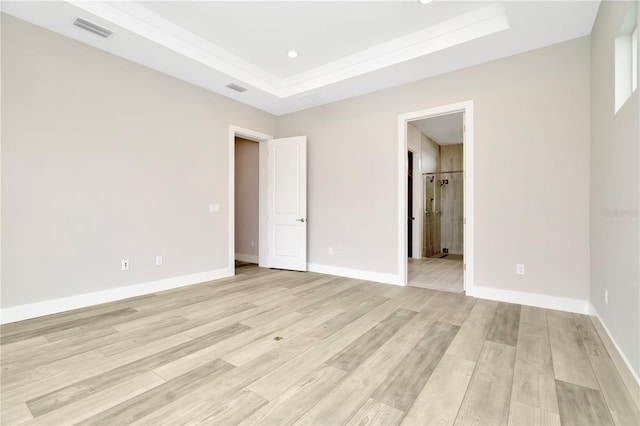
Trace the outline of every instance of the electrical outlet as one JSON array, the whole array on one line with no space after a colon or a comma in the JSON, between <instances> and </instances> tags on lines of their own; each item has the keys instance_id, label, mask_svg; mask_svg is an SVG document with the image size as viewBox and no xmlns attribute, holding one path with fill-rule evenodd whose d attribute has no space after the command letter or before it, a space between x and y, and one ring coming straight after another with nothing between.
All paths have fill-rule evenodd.
<instances>
[{"instance_id":1,"label":"electrical outlet","mask_svg":"<svg viewBox=\"0 0 640 426\"><path fill-rule=\"evenodd\" d=\"M129 261L127 260L122 260L121 265L121 269L124 271L129 270Z\"/></svg>"},{"instance_id":2,"label":"electrical outlet","mask_svg":"<svg viewBox=\"0 0 640 426\"><path fill-rule=\"evenodd\" d=\"M604 294L604 300L606 305L608 305L608 289L605 289Z\"/></svg>"},{"instance_id":3,"label":"electrical outlet","mask_svg":"<svg viewBox=\"0 0 640 426\"><path fill-rule=\"evenodd\" d=\"M525 273L525 265L523 264L516 264L516 274L519 275L524 275Z\"/></svg>"},{"instance_id":4,"label":"electrical outlet","mask_svg":"<svg viewBox=\"0 0 640 426\"><path fill-rule=\"evenodd\" d=\"M255 246L255 241L253 240L250 241L250 246L253 247Z\"/></svg>"},{"instance_id":5,"label":"electrical outlet","mask_svg":"<svg viewBox=\"0 0 640 426\"><path fill-rule=\"evenodd\" d=\"M329 255L333 255L333 249L332 247L328 247L328 253Z\"/></svg>"},{"instance_id":6,"label":"electrical outlet","mask_svg":"<svg viewBox=\"0 0 640 426\"><path fill-rule=\"evenodd\" d=\"M156 256L155 261L155 265L157 266L161 266L163 264L163 260L162 256Z\"/></svg>"}]
</instances>

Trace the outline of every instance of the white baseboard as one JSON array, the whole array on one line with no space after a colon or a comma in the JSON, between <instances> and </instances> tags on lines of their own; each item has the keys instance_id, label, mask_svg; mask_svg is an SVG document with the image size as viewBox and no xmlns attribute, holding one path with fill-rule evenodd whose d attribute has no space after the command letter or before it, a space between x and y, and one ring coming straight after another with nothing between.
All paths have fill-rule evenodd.
<instances>
[{"instance_id":1,"label":"white baseboard","mask_svg":"<svg viewBox=\"0 0 640 426\"><path fill-rule=\"evenodd\" d=\"M235 259L239 261L253 263L258 264L259 262L259 257L255 255L250 255L246 254L236 253L235 255Z\"/></svg>"},{"instance_id":2,"label":"white baseboard","mask_svg":"<svg viewBox=\"0 0 640 426\"><path fill-rule=\"evenodd\" d=\"M9 323L42 316L114 301L195 284L231 276L234 274L234 269L230 268L221 269L160 280L148 282L106 290L43 301L39 302L0 309L0 324Z\"/></svg>"},{"instance_id":3,"label":"white baseboard","mask_svg":"<svg viewBox=\"0 0 640 426\"><path fill-rule=\"evenodd\" d=\"M379 273L370 271L324 265L318 264L310 263L307 265L308 271L350 278L395 285L404 285L398 275L394 274Z\"/></svg>"},{"instance_id":4,"label":"white baseboard","mask_svg":"<svg viewBox=\"0 0 640 426\"><path fill-rule=\"evenodd\" d=\"M636 372L632 369L631 364L620 348L601 318L593 304L589 301L589 314L592 318L592 322L597 331L611 358L613 363L620 375L627 388L631 394L636 405L640 410L640 378Z\"/></svg>"},{"instance_id":5,"label":"white baseboard","mask_svg":"<svg viewBox=\"0 0 640 426\"><path fill-rule=\"evenodd\" d=\"M568 298L509 290L485 287L475 286L465 294L473 297L538 307L583 314L588 314L588 300Z\"/></svg>"}]
</instances>

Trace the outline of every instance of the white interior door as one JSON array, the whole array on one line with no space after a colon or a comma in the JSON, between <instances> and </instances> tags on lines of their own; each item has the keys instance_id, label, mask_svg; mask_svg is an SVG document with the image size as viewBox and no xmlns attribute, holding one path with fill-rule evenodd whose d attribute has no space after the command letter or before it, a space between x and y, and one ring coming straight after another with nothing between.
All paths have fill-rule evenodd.
<instances>
[{"instance_id":1,"label":"white interior door","mask_svg":"<svg viewBox=\"0 0 640 426\"><path fill-rule=\"evenodd\" d=\"M306 136L278 139L272 139L267 142L268 156L267 208L268 232L268 249L269 267L274 268L303 271L307 271L307 211L306 200L307 196L306 175Z\"/></svg>"}]
</instances>

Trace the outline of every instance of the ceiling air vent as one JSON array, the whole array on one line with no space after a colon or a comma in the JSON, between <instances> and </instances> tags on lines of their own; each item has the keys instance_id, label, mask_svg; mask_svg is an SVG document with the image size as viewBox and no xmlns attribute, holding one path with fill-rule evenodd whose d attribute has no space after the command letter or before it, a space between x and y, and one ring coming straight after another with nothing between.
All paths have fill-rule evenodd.
<instances>
[{"instance_id":1,"label":"ceiling air vent","mask_svg":"<svg viewBox=\"0 0 640 426\"><path fill-rule=\"evenodd\" d=\"M234 84L230 84L226 86L226 87L237 92L241 93L247 90L247 89L238 85Z\"/></svg>"},{"instance_id":2,"label":"ceiling air vent","mask_svg":"<svg viewBox=\"0 0 640 426\"><path fill-rule=\"evenodd\" d=\"M104 38L109 38L114 32L98 25L88 21L81 18L77 18L73 24L78 27L97 35Z\"/></svg>"}]
</instances>

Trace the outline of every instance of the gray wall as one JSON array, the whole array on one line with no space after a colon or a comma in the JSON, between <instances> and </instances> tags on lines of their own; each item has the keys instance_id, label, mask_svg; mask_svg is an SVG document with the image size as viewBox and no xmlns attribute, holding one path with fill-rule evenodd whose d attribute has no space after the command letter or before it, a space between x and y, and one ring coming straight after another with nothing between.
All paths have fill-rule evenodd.
<instances>
[{"instance_id":1,"label":"gray wall","mask_svg":"<svg viewBox=\"0 0 640 426\"><path fill-rule=\"evenodd\" d=\"M224 268L228 267L228 173L229 123L274 135L276 128L276 117L8 16L2 14L2 308ZM208 212L209 203L220 203L221 213L212 214ZM130 260L130 271L120 271L121 259ZM155 255L164 256L164 266L154 267Z\"/></svg>"},{"instance_id":2,"label":"gray wall","mask_svg":"<svg viewBox=\"0 0 640 426\"><path fill-rule=\"evenodd\" d=\"M397 143L398 114L469 100L475 101L475 285L587 300L589 291L589 41L587 37L383 91L284 116L278 120L278 133L281 137L308 134L309 187L309 261L317 264L394 274L397 270ZM515 263L525 263L526 276L515 276ZM328 246L334 247L334 255L327 255Z\"/></svg>"},{"instance_id":3,"label":"gray wall","mask_svg":"<svg viewBox=\"0 0 640 426\"><path fill-rule=\"evenodd\" d=\"M591 288L590 299L605 325L629 361L637 376L640 376L640 229L639 223L640 191L639 159L640 123L639 95L637 89L618 112L614 115L614 40L631 10L632 2L602 2L591 38L591 185L590 225L591 239ZM605 305L604 296L605 288L609 295L609 303Z\"/></svg>"}]
</instances>

